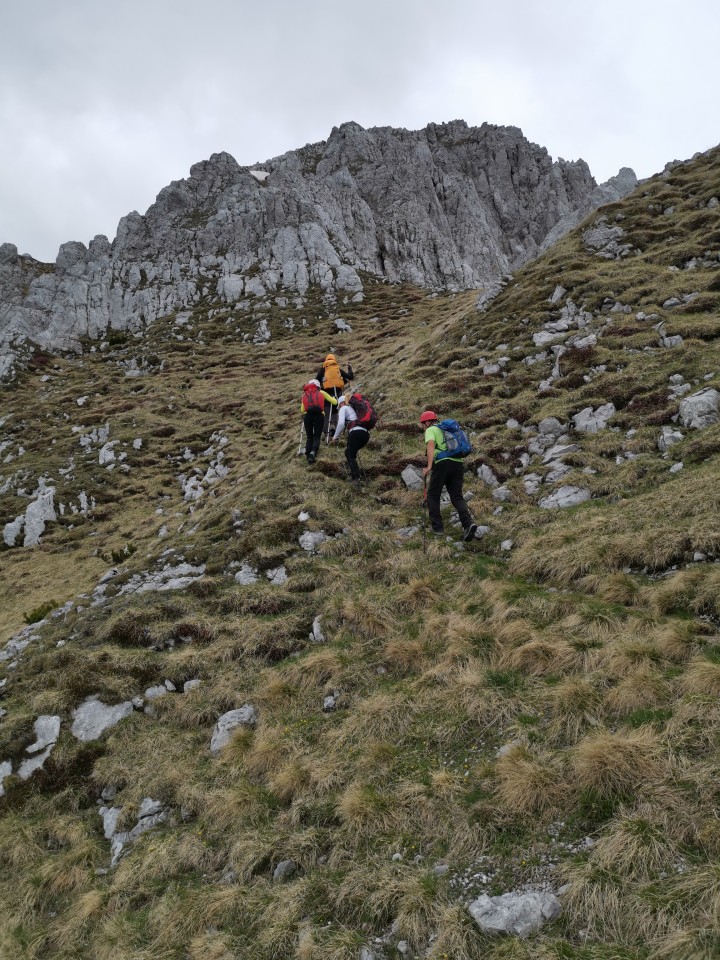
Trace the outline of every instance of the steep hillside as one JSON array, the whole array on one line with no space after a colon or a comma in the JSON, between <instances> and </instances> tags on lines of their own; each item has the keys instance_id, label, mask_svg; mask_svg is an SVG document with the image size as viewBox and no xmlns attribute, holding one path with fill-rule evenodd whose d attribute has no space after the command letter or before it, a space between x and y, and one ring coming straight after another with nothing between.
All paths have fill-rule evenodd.
<instances>
[{"instance_id":1,"label":"steep hillside","mask_svg":"<svg viewBox=\"0 0 720 960\"><path fill-rule=\"evenodd\" d=\"M659 176L589 220L514 278L480 313L476 293L437 294L364 276L365 299L336 308L310 287L303 305L263 298L270 343L253 343L258 318L206 301L154 324L145 337L121 333L79 358L34 353L31 370L2 393L0 516L7 548L0 554L3 639L0 734L0 956L23 958L175 958L179 960L289 958L559 958L575 960L714 958L719 952L720 689L718 471L720 440L720 150ZM383 419L361 459L367 478L360 494L345 481L341 450L325 447L314 469L297 457L299 388L329 348L352 360L363 390L377 400ZM423 543L421 494L405 488L399 473L423 457L417 415L426 405L459 417L474 435L467 489L483 537L463 545L448 514L448 539ZM492 897L533 893L513 929L529 937L490 932L506 922Z\"/></svg>"},{"instance_id":2,"label":"steep hillside","mask_svg":"<svg viewBox=\"0 0 720 960\"><path fill-rule=\"evenodd\" d=\"M143 217L135 211L121 220L113 243L99 235L88 245L73 241L62 245L55 264L40 264L7 242L0 246L0 380L13 378L33 345L44 349L81 351L84 338L100 341L110 331L138 331L173 312L209 303L221 309L231 305L251 313L266 295L287 295L301 306L310 287L363 299L362 273L434 288L465 289L484 285L537 254L543 244L567 231L589 210L628 193L638 182L630 169L598 188L585 162L553 161L545 149L526 140L519 129L485 124L478 129L457 121L414 131L386 128L366 130L351 122L334 129L328 139L263 163L259 170L241 166L226 152L192 166L189 178L166 186Z\"/></svg>"}]
</instances>

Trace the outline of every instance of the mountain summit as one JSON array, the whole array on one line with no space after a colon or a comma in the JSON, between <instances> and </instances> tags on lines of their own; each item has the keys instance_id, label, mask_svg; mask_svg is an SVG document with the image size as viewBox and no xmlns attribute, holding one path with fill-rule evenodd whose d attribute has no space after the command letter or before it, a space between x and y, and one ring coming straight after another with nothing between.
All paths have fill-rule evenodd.
<instances>
[{"instance_id":1,"label":"mountain summit","mask_svg":"<svg viewBox=\"0 0 720 960\"><path fill-rule=\"evenodd\" d=\"M303 299L312 284L329 294L362 298L364 274L427 287L455 290L484 287L531 259L598 205L621 198L638 183L629 169L598 188L585 161L553 161L546 149L529 142L518 128L455 122L429 125L420 131L386 128L365 129L352 122L333 129L327 141L306 146L252 167L242 167L226 152L192 166L189 178L166 186L143 217L134 211L121 220L113 243L98 235L87 247L78 241L62 244L54 267L20 256L12 243L0 246L0 377L11 375L19 342L31 341L44 348L79 350L82 338L102 339L109 329L137 331L159 318L201 303L250 305L267 294L287 293Z\"/></svg>"}]
</instances>

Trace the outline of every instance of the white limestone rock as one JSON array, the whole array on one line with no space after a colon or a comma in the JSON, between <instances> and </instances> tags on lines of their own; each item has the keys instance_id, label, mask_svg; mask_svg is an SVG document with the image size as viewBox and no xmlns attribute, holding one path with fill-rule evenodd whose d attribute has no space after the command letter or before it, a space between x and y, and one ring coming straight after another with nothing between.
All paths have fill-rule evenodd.
<instances>
[{"instance_id":1,"label":"white limestone rock","mask_svg":"<svg viewBox=\"0 0 720 960\"><path fill-rule=\"evenodd\" d=\"M490 467L483 463L477 470L477 475L490 489L494 489L500 486L500 482Z\"/></svg>"},{"instance_id":2,"label":"white limestone rock","mask_svg":"<svg viewBox=\"0 0 720 960\"><path fill-rule=\"evenodd\" d=\"M103 821L104 837L110 841L117 831L117 825L122 809L121 807L111 807L101 806L98 811Z\"/></svg>"},{"instance_id":3,"label":"white limestone rock","mask_svg":"<svg viewBox=\"0 0 720 960\"><path fill-rule=\"evenodd\" d=\"M543 509L568 508L582 503L591 499L591 492L587 489L574 486L562 486L546 497L539 501L538 506Z\"/></svg>"},{"instance_id":4,"label":"white limestone rock","mask_svg":"<svg viewBox=\"0 0 720 960\"><path fill-rule=\"evenodd\" d=\"M34 743L26 748L28 753L35 753L55 744L58 738L61 726L61 720L60 716L52 715L44 715L35 720L34 729L36 739Z\"/></svg>"},{"instance_id":5,"label":"white limestone rock","mask_svg":"<svg viewBox=\"0 0 720 960\"><path fill-rule=\"evenodd\" d=\"M556 461L561 460L562 458L580 450L580 445L569 441L569 437L566 435L559 438L557 442L544 452L542 460L543 464L547 464Z\"/></svg>"},{"instance_id":6,"label":"white limestone rock","mask_svg":"<svg viewBox=\"0 0 720 960\"><path fill-rule=\"evenodd\" d=\"M23 780L27 780L37 769L42 769L53 748L54 744L50 744L40 753L36 754L30 758L23 760L18 769L17 776Z\"/></svg>"},{"instance_id":7,"label":"white limestone rock","mask_svg":"<svg viewBox=\"0 0 720 960\"><path fill-rule=\"evenodd\" d=\"M313 621L312 626L312 630L309 637L310 641L316 643L324 643L326 639L322 626L321 616L316 616Z\"/></svg>"},{"instance_id":8,"label":"white limestone rock","mask_svg":"<svg viewBox=\"0 0 720 960\"><path fill-rule=\"evenodd\" d=\"M679 412L681 422L687 429L703 429L719 421L718 403L720 399L720 393L712 387L706 387L680 401Z\"/></svg>"},{"instance_id":9,"label":"white limestone rock","mask_svg":"<svg viewBox=\"0 0 720 960\"><path fill-rule=\"evenodd\" d=\"M306 531L299 537L299 544L306 552L311 553L315 551L320 545L328 539L328 538L324 531L310 532L312 531Z\"/></svg>"},{"instance_id":10,"label":"white limestone rock","mask_svg":"<svg viewBox=\"0 0 720 960\"><path fill-rule=\"evenodd\" d=\"M662 452L666 452L670 447L684 439L684 434L679 430L670 425L664 425L660 436L657 441L657 447Z\"/></svg>"},{"instance_id":11,"label":"white limestone rock","mask_svg":"<svg viewBox=\"0 0 720 960\"><path fill-rule=\"evenodd\" d=\"M25 524L25 515L21 513L16 519L5 524L3 531L3 539L5 544L10 547L15 546L17 539L21 532Z\"/></svg>"},{"instance_id":12,"label":"white limestone rock","mask_svg":"<svg viewBox=\"0 0 720 960\"><path fill-rule=\"evenodd\" d=\"M240 708L229 711L219 718L214 729L211 740L210 749L213 754L217 754L230 740L234 730L241 726L254 727L259 719L255 707L249 704L245 704Z\"/></svg>"},{"instance_id":13,"label":"white limestone rock","mask_svg":"<svg viewBox=\"0 0 720 960\"><path fill-rule=\"evenodd\" d=\"M20 534L24 529L24 536L23 547L35 546L44 532L46 523L55 521L57 517L54 506L55 487L46 486L44 481L40 480L34 499L27 507L24 515L18 516L15 520L5 524L3 532L3 540L7 546L14 547Z\"/></svg>"},{"instance_id":14,"label":"white limestone rock","mask_svg":"<svg viewBox=\"0 0 720 960\"><path fill-rule=\"evenodd\" d=\"M271 584L278 586L284 585L287 581L288 577L285 566L281 564L281 566L266 571L266 576Z\"/></svg>"},{"instance_id":15,"label":"white limestone rock","mask_svg":"<svg viewBox=\"0 0 720 960\"><path fill-rule=\"evenodd\" d=\"M415 490L423 490L423 480L422 471L418 468L412 465L407 465L401 473L401 478L408 489Z\"/></svg>"},{"instance_id":16,"label":"white limestone rock","mask_svg":"<svg viewBox=\"0 0 720 960\"><path fill-rule=\"evenodd\" d=\"M566 432L566 428L556 417L547 417L540 421L538 428L539 433L544 436L548 436L556 439Z\"/></svg>"},{"instance_id":17,"label":"white limestone rock","mask_svg":"<svg viewBox=\"0 0 720 960\"><path fill-rule=\"evenodd\" d=\"M0 764L0 797L4 796L5 792L4 786L4 782L12 773L12 761L2 761Z\"/></svg>"},{"instance_id":18,"label":"white limestone rock","mask_svg":"<svg viewBox=\"0 0 720 960\"><path fill-rule=\"evenodd\" d=\"M573 417L574 428L576 432L588 433L593 434L606 429L609 421L614 415L616 411L614 404L610 402L601 406L594 410L590 407L585 408Z\"/></svg>"},{"instance_id":19,"label":"white limestone rock","mask_svg":"<svg viewBox=\"0 0 720 960\"><path fill-rule=\"evenodd\" d=\"M194 566L188 563L180 563L176 565L166 564L161 570L154 573L148 572L134 575L119 591L119 595L138 594L155 591L159 592L182 589L203 578L206 570L205 564Z\"/></svg>"},{"instance_id":20,"label":"white limestone rock","mask_svg":"<svg viewBox=\"0 0 720 960\"><path fill-rule=\"evenodd\" d=\"M493 897L483 894L467 907L472 918L483 933L496 934L511 934L524 938L540 930L543 925L560 914L562 905L552 893L528 893L512 892Z\"/></svg>"},{"instance_id":21,"label":"white limestone rock","mask_svg":"<svg viewBox=\"0 0 720 960\"><path fill-rule=\"evenodd\" d=\"M234 578L237 583L241 585L250 585L256 583L259 579L257 570L247 563L243 563L240 570L236 572Z\"/></svg>"},{"instance_id":22,"label":"white limestone rock","mask_svg":"<svg viewBox=\"0 0 720 960\"><path fill-rule=\"evenodd\" d=\"M71 729L72 734L80 741L85 742L97 739L108 729L133 713L133 705L131 701L123 702L113 706L106 705L96 697L90 697L73 711L73 723Z\"/></svg>"},{"instance_id":23,"label":"white limestone rock","mask_svg":"<svg viewBox=\"0 0 720 960\"><path fill-rule=\"evenodd\" d=\"M107 441L100 450L98 456L98 463L102 466L114 462L116 458L114 450L119 441Z\"/></svg>"}]
</instances>

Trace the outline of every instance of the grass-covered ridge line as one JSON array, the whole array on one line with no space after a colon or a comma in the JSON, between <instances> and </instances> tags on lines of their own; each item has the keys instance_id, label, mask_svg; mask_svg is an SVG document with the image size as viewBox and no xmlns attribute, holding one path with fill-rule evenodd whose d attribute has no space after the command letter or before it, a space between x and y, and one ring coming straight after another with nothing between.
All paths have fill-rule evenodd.
<instances>
[{"instance_id":1,"label":"grass-covered ridge line","mask_svg":"<svg viewBox=\"0 0 720 960\"><path fill-rule=\"evenodd\" d=\"M483 314L475 312L475 294L445 295L368 283L365 301L329 312L319 299L304 311L269 304L272 341L263 348L241 341L252 320L199 307L187 329L160 322L143 339L119 338L105 351L43 362L3 395L16 458L0 470L20 475L0 496L0 523L12 519L41 474L55 482L58 500L77 502L81 489L97 503L87 516L66 512L33 549L0 552L0 631L7 640L50 600L75 606L42 624L1 691L0 759L22 757L38 715L61 715L61 736L43 771L24 781L11 777L0 800L0 956L23 958L213 958L358 958L364 945L389 958L404 939L413 955L435 958L708 959L717 956L720 750L716 456L720 426L689 430L664 459L656 440L679 408L667 385L677 372L695 389L719 384L720 214L707 201L720 194L720 160L713 152L644 185L630 199L601 211L637 252L616 261L596 257L578 230L517 276ZM423 461L417 414L426 405L456 416L474 433L473 469L485 462L513 495L501 506L474 475L466 480L475 517L492 532L465 549L395 533L420 520L420 499L398 481L405 464ZM360 497L344 481L341 450L324 448L313 472L296 458L299 387L331 345L344 360L347 344L363 390L377 401L384 418L361 458L369 479ZM587 486L595 498L569 511L541 510L524 486L527 426L552 415L567 424L581 409L611 401L617 409L610 430L582 436L561 483ZM562 890L563 915L528 941L481 936L464 907L472 896L525 888ZM561 356L559 378L537 393L555 358L528 365L521 358L539 353L532 338L562 307L547 302L558 283L605 327L595 346ZM200 687L154 700L152 715L137 711L98 740L83 745L70 734L71 711L89 694L117 704L169 679L178 689L195 677ZM111 871L97 800L108 783L117 786L122 828L131 829L143 797L157 798L172 813L169 822L142 836ZM206 574L183 591L122 594L132 577L182 558ZM257 707L259 723L238 733L216 758L207 749L217 716L248 702ZM185 502L177 474L208 467L221 448L230 473L195 503ZM97 444L86 451L77 438L107 423L129 470L99 466ZM684 343L668 349L638 312L657 315ZM118 566L102 605L85 601L109 566ZM333 536L313 554L301 550L297 539L308 529ZM259 583L240 587L232 575L245 562L260 572ZM273 883L273 868L287 858L299 865L293 878ZM505 344L506 376L481 372ZM126 378L127 362L146 357L148 375ZM264 574L284 564L288 583L272 586ZM699 294L682 307L662 308L669 297ZM333 334L337 314L353 326L352 335ZM631 306L631 313L602 311L607 300ZM337 710L322 712L323 699L337 692ZM309 639L318 615L326 640Z\"/></svg>"}]
</instances>

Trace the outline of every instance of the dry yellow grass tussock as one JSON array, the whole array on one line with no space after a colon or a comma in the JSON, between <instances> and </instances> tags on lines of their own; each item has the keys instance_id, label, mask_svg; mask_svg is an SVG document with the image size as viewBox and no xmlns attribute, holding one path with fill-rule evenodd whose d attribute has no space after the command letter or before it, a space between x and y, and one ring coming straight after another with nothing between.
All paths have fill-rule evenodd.
<instances>
[{"instance_id":1,"label":"dry yellow grass tussock","mask_svg":"<svg viewBox=\"0 0 720 960\"><path fill-rule=\"evenodd\" d=\"M720 696L720 663L702 657L698 657L690 662L686 672L681 680L682 689L688 694L692 694L716 696Z\"/></svg>"},{"instance_id":2,"label":"dry yellow grass tussock","mask_svg":"<svg viewBox=\"0 0 720 960\"><path fill-rule=\"evenodd\" d=\"M581 660L577 652L567 642L540 638L535 639L505 651L499 658L500 666L519 670L531 676L561 675L577 669L580 664Z\"/></svg>"},{"instance_id":3,"label":"dry yellow grass tussock","mask_svg":"<svg viewBox=\"0 0 720 960\"><path fill-rule=\"evenodd\" d=\"M607 691L605 697L605 705L609 713L617 717L626 716L636 710L643 708L654 707L667 702L671 695L671 686L659 671L649 666L643 666L631 671L621 680Z\"/></svg>"},{"instance_id":4,"label":"dry yellow grass tussock","mask_svg":"<svg viewBox=\"0 0 720 960\"><path fill-rule=\"evenodd\" d=\"M602 730L588 736L580 742L573 752L573 764L576 783L580 789L593 789L598 795L607 797L631 795L644 786L660 778L663 772L661 761L662 748L657 735L644 728L615 733Z\"/></svg>"},{"instance_id":5,"label":"dry yellow grass tussock","mask_svg":"<svg viewBox=\"0 0 720 960\"><path fill-rule=\"evenodd\" d=\"M683 861L679 846L669 832L661 811L651 806L641 807L635 812L622 815L610 823L593 849L590 859L592 865L611 874L615 874L632 881L648 881L660 879L674 872Z\"/></svg>"},{"instance_id":6,"label":"dry yellow grass tussock","mask_svg":"<svg viewBox=\"0 0 720 960\"><path fill-rule=\"evenodd\" d=\"M668 929L668 918L636 894L632 889L628 890L623 879L616 874L603 870L588 862L567 867L565 873L570 885L564 900L564 914L568 922L581 929L585 929L593 940L633 944L653 942Z\"/></svg>"},{"instance_id":7,"label":"dry yellow grass tussock","mask_svg":"<svg viewBox=\"0 0 720 960\"><path fill-rule=\"evenodd\" d=\"M675 931L666 937L659 940L655 938L652 942L653 946L650 956L652 960L715 960L720 949L720 940L716 928L710 926L706 927L695 927Z\"/></svg>"},{"instance_id":8,"label":"dry yellow grass tussock","mask_svg":"<svg viewBox=\"0 0 720 960\"><path fill-rule=\"evenodd\" d=\"M540 757L535 756L522 746L515 746L498 759L496 766L497 786L497 793L504 806L511 812L526 815L543 817L558 812L566 789L562 769L558 763L548 756Z\"/></svg>"},{"instance_id":9,"label":"dry yellow grass tussock","mask_svg":"<svg viewBox=\"0 0 720 960\"><path fill-rule=\"evenodd\" d=\"M366 836L378 832L387 832L397 824L398 809L394 799L389 793L368 783L353 783L346 788L340 796L337 803L337 812L347 829L352 833Z\"/></svg>"}]
</instances>

